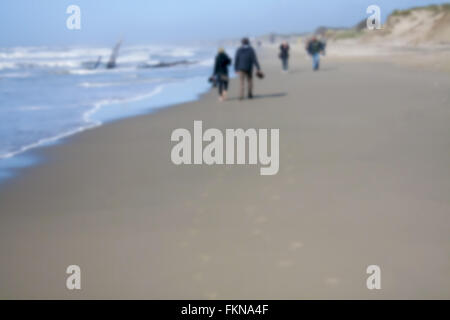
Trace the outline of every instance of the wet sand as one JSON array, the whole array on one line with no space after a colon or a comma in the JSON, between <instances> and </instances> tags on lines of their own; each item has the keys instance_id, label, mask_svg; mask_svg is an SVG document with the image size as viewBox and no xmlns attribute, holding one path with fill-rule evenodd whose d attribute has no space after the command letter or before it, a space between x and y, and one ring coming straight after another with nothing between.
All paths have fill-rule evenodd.
<instances>
[{"instance_id":1,"label":"wet sand","mask_svg":"<svg viewBox=\"0 0 450 320\"><path fill-rule=\"evenodd\" d=\"M0 298L124 299L301 299L318 298L357 299L450 298L450 78L448 74L393 66L387 63L324 59L321 72L314 73L306 56L295 53L291 60L291 73L282 75L276 53L267 51L261 59L267 78L256 81L255 100L237 101L238 81L232 80L229 102L218 103L216 92L207 93L199 101L168 108L154 114L119 121L69 138L66 143L34 151L44 162L35 167L22 170L17 178L0 187ZM172 131L177 128L193 129L193 120L202 120L204 128L280 128L280 172L274 176L260 176L258 166L241 165L215 166L175 166L170 159ZM81 291L68 291L65 286L67 265L78 264L82 271ZM381 290L368 290L366 268L370 265L381 266Z\"/></svg>"}]
</instances>

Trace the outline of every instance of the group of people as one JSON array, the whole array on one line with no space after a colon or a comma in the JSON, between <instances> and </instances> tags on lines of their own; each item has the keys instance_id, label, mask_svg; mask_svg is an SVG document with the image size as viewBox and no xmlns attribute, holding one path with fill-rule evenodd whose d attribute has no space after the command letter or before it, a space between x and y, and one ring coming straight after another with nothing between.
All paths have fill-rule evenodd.
<instances>
[{"instance_id":1,"label":"group of people","mask_svg":"<svg viewBox=\"0 0 450 320\"><path fill-rule=\"evenodd\" d=\"M248 38L243 38L241 44L236 53L234 61L234 69L240 80L240 100L243 100L245 95L245 84L247 84L247 98L253 99L253 71L255 66L257 71L256 75L261 78L264 77L255 51L252 47ZM229 67L232 63L231 59L227 54L223 48L220 48L215 59L214 70L213 75L211 79L218 88L220 101L226 101L229 81ZM313 60L313 71L319 70L320 62L320 54L325 54L325 43L314 36L306 43L306 50ZM283 72L287 72L289 67L289 52L290 48L288 42L283 42L280 46L279 58L281 59Z\"/></svg>"},{"instance_id":2,"label":"group of people","mask_svg":"<svg viewBox=\"0 0 450 320\"><path fill-rule=\"evenodd\" d=\"M312 57L313 65L313 70L318 72L320 65L320 55L325 53L325 49L326 45L324 41L319 40L316 36L313 36L306 44L305 48L308 54ZM281 59L282 63L282 69L284 73L288 71L289 52L290 48L288 42L283 42L280 46L279 58Z\"/></svg>"}]
</instances>

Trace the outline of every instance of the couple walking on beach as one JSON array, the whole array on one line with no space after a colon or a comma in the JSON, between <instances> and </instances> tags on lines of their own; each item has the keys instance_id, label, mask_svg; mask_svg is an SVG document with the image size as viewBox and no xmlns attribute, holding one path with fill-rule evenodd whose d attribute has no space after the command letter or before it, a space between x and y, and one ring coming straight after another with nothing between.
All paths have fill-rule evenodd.
<instances>
[{"instance_id":1,"label":"couple walking on beach","mask_svg":"<svg viewBox=\"0 0 450 320\"><path fill-rule=\"evenodd\" d=\"M235 57L234 65L235 71L239 76L240 80L240 100L244 100L245 90L245 84L247 83L248 98L253 99L253 68L256 67L257 71L257 76L261 78L264 76L261 70L255 50L251 46L248 38L242 38L241 45L237 51ZM219 92L219 100L222 101L226 100L229 80L229 75L228 68L231 64L231 60L223 48L220 48L215 60L214 72L213 76L217 84Z\"/></svg>"}]
</instances>

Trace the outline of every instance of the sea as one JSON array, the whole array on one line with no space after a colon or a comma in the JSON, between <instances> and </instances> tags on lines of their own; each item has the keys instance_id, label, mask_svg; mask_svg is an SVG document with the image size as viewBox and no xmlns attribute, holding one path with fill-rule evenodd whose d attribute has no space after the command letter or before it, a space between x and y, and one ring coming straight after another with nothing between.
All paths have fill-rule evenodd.
<instances>
[{"instance_id":1,"label":"sea","mask_svg":"<svg viewBox=\"0 0 450 320\"><path fill-rule=\"evenodd\" d=\"M106 67L112 51L110 47L24 47L0 48L0 183L16 175L20 168L32 165L40 161L31 151L36 148L64 142L64 138L106 123L132 116L150 113L165 107L194 100L211 87L208 79L212 72L214 58L216 51L215 47L140 45L138 46L121 46L116 62L116 67L110 70Z\"/></svg>"}]
</instances>

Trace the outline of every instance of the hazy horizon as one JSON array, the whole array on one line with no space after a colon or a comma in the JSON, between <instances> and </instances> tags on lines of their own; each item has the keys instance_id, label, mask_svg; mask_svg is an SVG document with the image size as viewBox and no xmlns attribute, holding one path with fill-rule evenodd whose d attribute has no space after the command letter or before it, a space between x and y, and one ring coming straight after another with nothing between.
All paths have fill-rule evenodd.
<instances>
[{"instance_id":1,"label":"hazy horizon","mask_svg":"<svg viewBox=\"0 0 450 320\"><path fill-rule=\"evenodd\" d=\"M426 5L448 3L448 1L412 0L398 0L394 1L384 0L373 1L359 0L347 0L340 2L326 0L303 3L295 0L249 0L244 3L237 0L222 2L206 0L196 0L190 1L168 0L164 2L137 0L130 1L116 0L99 0L95 1L81 0L64 0L56 2L49 0L32 1L28 0L4 0L0 5L1 10L0 27L3 32L0 42L0 47L55 45L110 45L123 36L127 44L180 44L210 42L238 38L242 36L257 36L272 32L279 33L300 33L312 31L319 26L340 27L348 27L353 26L368 16L365 9L370 5L375 4L381 7L382 22L394 10ZM66 8L73 4L81 7L81 30L67 30L66 25L67 15Z\"/></svg>"}]
</instances>

